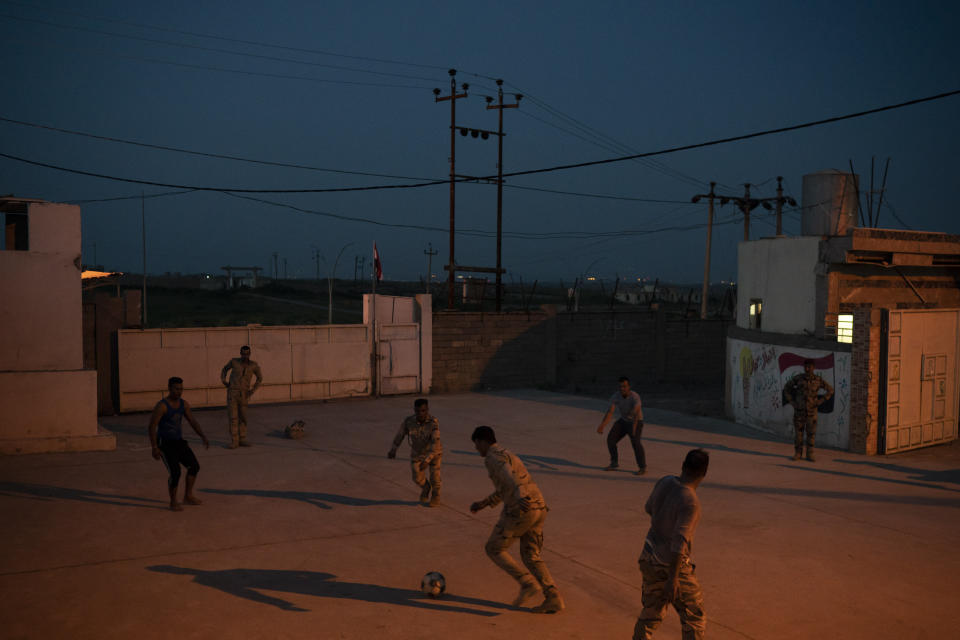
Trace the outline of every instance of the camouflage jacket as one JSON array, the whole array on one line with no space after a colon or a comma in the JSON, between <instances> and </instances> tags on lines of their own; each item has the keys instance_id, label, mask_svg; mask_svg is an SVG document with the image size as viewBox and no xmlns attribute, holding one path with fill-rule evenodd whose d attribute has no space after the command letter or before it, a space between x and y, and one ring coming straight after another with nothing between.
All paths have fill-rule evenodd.
<instances>
[{"instance_id":1,"label":"camouflage jacket","mask_svg":"<svg viewBox=\"0 0 960 640\"><path fill-rule=\"evenodd\" d=\"M484 506L495 506L500 503L504 502L504 511L510 515L520 515L524 510L520 507L521 501L525 497L529 500L528 507L532 509L546 509L546 503L538 487L534 482L520 459L497 444L492 444L484 459L489 476L495 488L494 492L480 503Z\"/></svg>"},{"instance_id":2,"label":"camouflage jacket","mask_svg":"<svg viewBox=\"0 0 960 640\"><path fill-rule=\"evenodd\" d=\"M425 423L418 422L416 415L411 415L404 420L393 441L393 449L399 447L405 437L409 440L411 451L411 460L429 461L442 453L442 445L440 439L439 423L437 418L429 415Z\"/></svg>"},{"instance_id":3,"label":"camouflage jacket","mask_svg":"<svg viewBox=\"0 0 960 640\"><path fill-rule=\"evenodd\" d=\"M804 415L816 415L818 406L832 397L834 393L832 386L817 375L804 373L793 377L785 386L783 390L784 395L794 407L795 414ZM823 395L818 394L821 389L826 390Z\"/></svg>"}]
</instances>

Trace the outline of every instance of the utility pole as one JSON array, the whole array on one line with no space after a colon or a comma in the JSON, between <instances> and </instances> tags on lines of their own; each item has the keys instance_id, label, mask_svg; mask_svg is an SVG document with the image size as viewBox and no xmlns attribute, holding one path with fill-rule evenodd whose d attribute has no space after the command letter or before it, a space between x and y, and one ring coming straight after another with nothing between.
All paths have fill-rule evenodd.
<instances>
[{"instance_id":1,"label":"utility pole","mask_svg":"<svg viewBox=\"0 0 960 640\"><path fill-rule=\"evenodd\" d=\"M743 198L738 200L738 204L744 214L744 241L749 241L750 211L755 208L759 203L755 201L751 203L750 194L750 183L745 183L745 194Z\"/></svg>"},{"instance_id":2,"label":"utility pole","mask_svg":"<svg viewBox=\"0 0 960 640\"><path fill-rule=\"evenodd\" d=\"M710 271L712 229L714 214L714 201L717 197L714 190L716 182L710 181L710 190L708 194L697 194L692 198L692 202L696 203L702 198L708 198L708 219L705 254L704 275L701 298L700 319L707 319L709 275Z\"/></svg>"},{"instance_id":3,"label":"utility pole","mask_svg":"<svg viewBox=\"0 0 960 640\"><path fill-rule=\"evenodd\" d=\"M784 203L788 204L795 207L797 204L793 198L788 196L786 197L783 196L782 180L782 176L777 176L777 195L775 199L776 211L776 235L779 237L783 235L782 230L782 207Z\"/></svg>"},{"instance_id":4,"label":"utility pole","mask_svg":"<svg viewBox=\"0 0 960 640\"><path fill-rule=\"evenodd\" d=\"M143 270L142 293L142 327L147 328L147 270L146 247L145 205L145 195L142 190L141 208L142 220L142 248Z\"/></svg>"},{"instance_id":5,"label":"utility pole","mask_svg":"<svg viewBox=\"0 0 960 640\"><path fill-rule=\"evenodd\" d=\"M456 85L456 69L449 69L451 95L441 97L439 88L434 88L435 102L450 101L451 107L450 137L451 141L450 162L450 199L449 208L450 212L449 233L449 261L448 284L448 309L454 309L455 287L455 184L456 179L455 170L455 140L456 100L468 97L467 91L470 86L466 83L462 84L463 93L458 95Z\"/></svg>"},{"instance_id":6,"label":"utility pole","mask_svg":"<svg viewBox=\"0 0 960 640\"><path fill-rule=\"evenodd\" d=\"M316 279L319 283L320 279L320 252L319 248L314 248L313 252L314 254L314 259L316 266Z\"/></svg>"},{"instance_id":7,"label":"utility pole","mask_svg":"<svg viewBox=\"0 0 960 640\"><path fill-rule=\"evenodd\" d=\"M430 293L432 280L432 257L438 254L438 250L432 250L432 243L428 243L428 249L424 250L424 254L428 256L428 268L426 282L426 293Z\"/></svg>"},{"instance_id":8,"label":"utility pole","mask_svg":"<svg viewBox=\"0 0 960 640\"><path fill-rule=\"evenodd\" d=\"M283 260L283 278L287 280L287 259L286 256Z\"/></svg>"},{"instance_id":9,"label":"utility pole","mask_svg":"<svg viewBox=\"0 0 960 640\"><path fill-rule=\"evenodd\" d=\"M516 103L510 104L504 104L503 100L502 79L496 79L498 90L498 104L492 105L492 97L487 97L487 110L496 109L498 113L498 155L497 168L498 172L497 183L497 224L496 247L496 312L501 312L502 294L502 222L503 164L503 109L518 108L523 94L515 94Z\"/></svg>"},{"instance_id":10,"label":"utility pole","mask_svg":"<svg viewBox=\"0 0 960 640\"><path fill-rule=\"evenodd\" d=\"M273 276L274 280L278 279L279 274L278 265L278 252L273 252L272 256L273 258Z\"/></svg>"}]
</instances>

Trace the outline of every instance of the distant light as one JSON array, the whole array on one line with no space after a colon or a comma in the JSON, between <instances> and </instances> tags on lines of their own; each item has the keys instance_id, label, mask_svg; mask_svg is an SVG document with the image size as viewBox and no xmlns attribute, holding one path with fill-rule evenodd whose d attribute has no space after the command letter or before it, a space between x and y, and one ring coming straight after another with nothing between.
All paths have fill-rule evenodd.
<instances>
[{"instance_id":1,"label":"distant light","mask_svg":"<svg viewBox=\"0 0 960 640\"><path fill-rule=\"evenodd\" d=\"M595 278L596 277L590 276L586 278L589 281L594 281L597 279Z\"/></svg>"}]
</instances>

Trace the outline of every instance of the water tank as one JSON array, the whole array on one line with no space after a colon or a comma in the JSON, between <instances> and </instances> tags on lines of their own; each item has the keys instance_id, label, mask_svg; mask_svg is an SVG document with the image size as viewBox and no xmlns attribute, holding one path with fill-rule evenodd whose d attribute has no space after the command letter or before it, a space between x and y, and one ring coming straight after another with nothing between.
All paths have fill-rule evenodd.
<instances>
[{"instance_id":1,"label":"water tank","mask_svg":"<svg viewBox=\"0 0 960 640\"><path fill-rule=\"evenodd\" d=\"M803 176L802 183L802 222L801 227L803 235L828 236L846 235L847 231L857 226L859 192L857 175L836 170L826 170Z\"/></svg>"}]
</instances>

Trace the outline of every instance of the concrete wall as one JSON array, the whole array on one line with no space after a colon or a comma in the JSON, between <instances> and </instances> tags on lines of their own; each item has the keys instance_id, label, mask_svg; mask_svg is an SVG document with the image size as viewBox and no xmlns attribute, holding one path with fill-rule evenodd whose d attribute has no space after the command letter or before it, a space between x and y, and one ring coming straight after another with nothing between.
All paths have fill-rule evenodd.
<instances>
[{"instance_id":1,"label":"concrete wall","mask_svg":"<svg viewBox=\"0 0 960 640\"><path fill-rule=\"evenodd\" d=\"M636 385L673 384L714 385L719 395L722 388L726 322L670 319L661 312L646 311L556 313L541 311L526 313L439 313L434 316L433 346L434 392L448 392L489 388L532 387L560 388L580 392L605 392L615 385L616 377L627 375Z\"/></svg>"},{"instance_id":2,"label":"concrete wall","mask_svg":"<svg viewBox=\"0 0 960 640\"><path fill-rule=\"evenodd\" d=\"M28 210L29 251L0 251L0 328L0 371L77 370L83 367L81 282L78 264L81 243L80 228L80 208L76 206L45 203L30 203Z\"/></svg>"},{"instance_id":3,"label":"concrete wall","mask_svg":"<svg viewBox=\"0 0 960 640\"><path fill-rule=\"evenodd\" d=\"M221 368L233 357L239 357L240 346L249 345L252 351L251 359L260 364L265 383L251 399L251 404L357 396L370 394L370 328L365 325L330 325L332 326L238 327L183 329L124 330L118 332L119 406L121 412L151 409L166 392L168 377L178 376L184 379L184 397L194 406L225 406L226 392L220 381Z\"/></svg>"},{"instance_id":4,"label":"concrete wall","mask_svg":"<svg viewBox=\"0 0 960 640\"><path fill-rule=\"evenodd\" d=\"M727 338L727 411L738 422L793 440L793 408L782 402L782 388L791 377L803 372L802 361L809 357L818 361L816 372L836 390L832 406L825 404L820 410L816 440L819 445L847 449L850 442L851 396L851 353L834 343L822 342L815 347L798 345L792 340L777 341L777 336L758 336L753 340L731 337ZM807 338L807 344L813 345L819 342Z\"/></svg>"},{"instance_id":5,"label":"concrete wall","mask_svg":"<svg viewBox=\"0 0 960 640\"><path fill-rule=\"evenodd\" d=\"M80 211L78 206L36 202L30 202L27 209L28 250L0 250L0 390L0 404L3 408L3 417L0 421L0 453L9 454L90 450L111 450L117 446L113 434L99 432L97 420L97 371L84 369L82 288L79 263L81 242Z\"/></svg>"},{"instance_id":6,"label":"concrete wall","mask_svg":"<svg viewBox=\"0 0 960 640\"><path fill-rule=\"evenodd\" d=\"M852 452L874 455L878 453L878 431L880 411L880 360L882 333L881 328L882 310L863 308L854 311L851 383L851 418L849 447Z\"/></svg>"},{"instance_id":7,"label":"concrete wall","mask_svg":"<svg viewBox=\"0 0 960 640\"><path fill-rule=\"evenodd\" d=\"M742 242L738 245L737 326L746 329L750 326L749 306L751 299L762 299L762 331L789 334L814 333L817 328L816 313L816 269L819 257L820 237L803 236L788 238L772 238Z\"/></svg>"}]
</instances>

